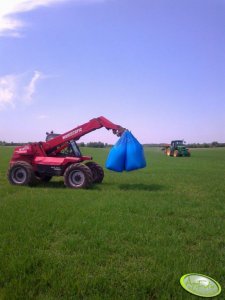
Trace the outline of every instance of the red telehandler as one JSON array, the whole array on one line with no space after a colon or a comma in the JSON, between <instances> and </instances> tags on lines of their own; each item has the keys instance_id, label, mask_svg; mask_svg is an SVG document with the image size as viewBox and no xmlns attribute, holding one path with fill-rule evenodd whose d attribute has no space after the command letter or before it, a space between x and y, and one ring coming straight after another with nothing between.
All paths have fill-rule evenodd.
<instances>
[{"instance_id":1,"label":"red telehandler","mask_svg":"<svg viewBox=\"0 0 225 300\"><path fill-rule=\"evenodd\" d=\"M94 162L90 161L93 157L89 156L82 156L82 155L76 142L81 137L97 129L104 127L118 136L121 136L125 129L125 128L115 124L101 116L97 118L92 119L88 122L69 131L63 134L47 133L46 141L44 142L31 143L23 146L16 147L10 162L10 166L8 172L8 179L11 184L18 185L32 185L40 181L48 182L54 176L64 176L64 184L70 188L88 188L94 183L101 183L104 177L104 172L101 166ZM82 163L87 160L89 162Z\"/></svg>"}]
</instances>

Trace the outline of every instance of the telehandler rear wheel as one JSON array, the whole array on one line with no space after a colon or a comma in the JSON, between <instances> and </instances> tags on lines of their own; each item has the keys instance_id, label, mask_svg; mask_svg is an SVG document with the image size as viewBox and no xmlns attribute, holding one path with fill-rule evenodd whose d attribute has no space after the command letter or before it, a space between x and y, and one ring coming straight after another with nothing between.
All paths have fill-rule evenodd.
<instances>
[{"instance_id":1,"label":"telehandler rear wheel","mask_svg":"<svg viewBox=\"0 0 225 300\"><path fill-rule=\"evenodd\" d=\"M94 162L87 162L85 165L91 170L93 179L93 183L101 183L103 181L104 175L104 171L102 167L96 163Z\"/></svg>"},{"instance_id":2,"label":"telehandler rear wheel","mask_svg":"<svg viewBox=\"0 0 225 300\"><path fill-rule=\"evenodd\" d=\"M67 187L72 188L88 188L92 185L93 179L91 170L85 165L80 163L73 163L75 164L71 164L65 171L64 176L64 183Z\"/></svg>"},{"instance_id":3,"label":"telehandler rear wheel","mask_svg":"<svg viewBox=\"0 0 225 300\"><path fill-rule=\"evenodd\" d=\"M32 185L36 183L36 180L34 172L32 167L29 163L22 161L18 161L9 168L7 176L10 183L16 185Z\"/></svg>"}]
</instances>

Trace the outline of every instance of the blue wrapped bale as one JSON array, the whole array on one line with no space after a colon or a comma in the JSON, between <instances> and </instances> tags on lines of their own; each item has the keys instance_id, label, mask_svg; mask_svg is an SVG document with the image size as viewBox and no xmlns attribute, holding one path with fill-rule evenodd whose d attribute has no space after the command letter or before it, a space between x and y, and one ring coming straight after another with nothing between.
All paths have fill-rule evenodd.
<instances>
[{"instance_id":1,"label":"blue wrapped bale","mask_svg":"<svg viewBox=\"0 0 225 300\"><path fill-rule=\"evenodd\" d=\"M121 172L124 171L125 167L126 153L126 131L125 131L117 142L111 149L108 155L106 163L106 168L117 172Z\"/></svg>"},{"instance_id":2,"label":"blue wrapped bale","mask_svg":"<svg viewBox=\"0 0 225 300\"><path fill-rule=\"evenodd\" d=\"M131 132L127 132L126 139L126 156L125 169L126 171L130 171L140 169L146 167L146 161L145 159L143 146L139 143L137 139L133 136Z\"/></svg>"},{"instance_id":3,"label":"blue wrapped bale","mask_svg":"<svg viewBox=\"0 0 225 300\"><path fill-rule=\"evenodd\" d=\"M112 148L109 153L106 163L106 168L117 172L121 172L125 170L128 171L136 170L142 168L146 167L146 161L145 159L143 147L133 135L127 130L126 130L118 141Z\"/></svg>"}]
</instances>

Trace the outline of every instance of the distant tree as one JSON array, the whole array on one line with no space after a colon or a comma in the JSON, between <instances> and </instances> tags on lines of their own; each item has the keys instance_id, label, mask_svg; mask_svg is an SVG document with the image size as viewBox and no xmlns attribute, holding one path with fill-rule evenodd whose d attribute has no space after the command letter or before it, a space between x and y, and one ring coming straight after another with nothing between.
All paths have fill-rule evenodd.
<instances>
[{"instance_id":1,"label":"distant tree","mask_svg":"<svg viewBox=\"0 0 225 300\"><path fill-rule=\"evenodd\" d=\"M80 142L82 143L79 143L80 148L81 147L85 147L85 143L84 142Z\"/></svg>"},{"instance_id":2,"label":"distant tree","mask_svg":"<svg viewBox=\"0 0 225 300\"><path fill-rule=\"evenodd\" d=\"M204 143L203 146L203 148L209 148L211 146L207 143Z\"/></svg>"},{"instance_id":3,"label":"distant tree","mask_svg":"<svg viewBox=\"0 0 225 300\"><path fill-rule=\"evenodd\" d=\"M219 143L216 141L214 141L211 143L212 147L218 147Z\"/></svg>"},{"instance_id":4,"label":"distant tree","mask_svg":"<svg viewBox=\"0 0 225 300\"><path fill-rule=\"evenodd\" d=\"M87 143L87 147L100 148L104 148L105 147L104 143L103 143L99 141L100 142L91 142Z\"/></svg>"}]
</instances>

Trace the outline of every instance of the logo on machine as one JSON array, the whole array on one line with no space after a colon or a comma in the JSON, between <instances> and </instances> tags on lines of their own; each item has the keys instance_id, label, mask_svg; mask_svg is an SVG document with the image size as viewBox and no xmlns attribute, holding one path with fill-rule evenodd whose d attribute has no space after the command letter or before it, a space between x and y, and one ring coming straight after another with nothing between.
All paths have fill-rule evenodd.
<instances>
[{"instance_id":1,"label":"logo on machine","mask_svg":"<svg viewBox=\"0 0 225 300\"><path fill-rule=\"evenodd\" d=\"M51 170L52 169L55 171L61 171L61 167L55 166L51 166Z\"/></svg>"},{"instance_id":2,"label":"logo on machine","mask_svg":"<svg viewBox=\"0 0 225 300\"><path fill-rule=\"evenodd\" d=\"M24 145L26 146L21 147L16 150L17 153L23 153L27 152L32 148L28 145Z\"/></svg>"},{"instance_id":3,"label":"logo on machine","mask_svg":"<svg viewBox=\"0 0 225 300\"><path fill-rule=\"evenodd\" d=\"M82 132L82 128L77 128L79 129L76 129L64 135L62 138L64 140L80 132Z\"/></svg>"}]
</instances>

